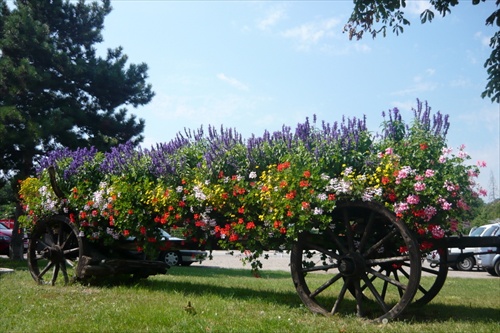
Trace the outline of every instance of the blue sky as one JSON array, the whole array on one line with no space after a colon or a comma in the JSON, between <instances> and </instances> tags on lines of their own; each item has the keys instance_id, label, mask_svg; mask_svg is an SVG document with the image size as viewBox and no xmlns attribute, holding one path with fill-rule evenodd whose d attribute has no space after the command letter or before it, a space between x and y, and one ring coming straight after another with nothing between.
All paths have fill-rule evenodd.
<instances>
[{"instance_id":1,"label":"blue sky","mask_svg":"<svg viewBox=\"0 0 500 333\"><path fill-rule=\"evenodd\" d=\"M122 45L131 63L146 62L149 67L150 82L156 95L150 104L128 111L146 120L144 148L159 142L168 141L185 128L196 129L209 124L235 128L245 137L281 129L283 124L292 126L316 114L319 119L332 123L341 119L343 115L351 117L367 116L370 130L378 131L382 112L394 107L399 107L405 119L410 120L417 98L428 102L433 110L450 115L451 125L447 143L455 149L463 143L472 158L471 163L481 160L488 162L479 179L482 186L490 192L492 174L495 179L498 198L500 176L499 155L500 128L499 105L480 97L486 83L487 75L483 65L491 50L487 44L495 29L484 25L485 20L496 8L493 0L473 6L470 1L463 1L444 18L438 17L430 24L420 24L418 15L426 5L427 1L409 1L405 12L412 23L400 37L390 33L386 38L378 37L373 41L368 35L362 41L349 41L347 35L341 32L353 8L352 1L235 2L231 1L138 1L114 0L112 12L106 19L100 51Z\"/></svg>"}]
</instances>

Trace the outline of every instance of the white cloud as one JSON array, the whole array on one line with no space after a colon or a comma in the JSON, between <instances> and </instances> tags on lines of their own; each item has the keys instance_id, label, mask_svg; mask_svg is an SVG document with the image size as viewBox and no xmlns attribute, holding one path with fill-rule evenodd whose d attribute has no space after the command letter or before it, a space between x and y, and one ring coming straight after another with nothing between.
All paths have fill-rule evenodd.
<instances>
[{"instance_id":1,"label":"white cloud","mask_svg":"<svg viewBox=\"0 0 500 333\"><path fill-rule=\"evenodd\" d=\"M483 32L479 31L474 34L474 38L477 40L479 40L482 46L485 47L489 48L490 47L490 43L491 37L487 36L484 35Z\"/></svg>"},{"instance_id":2,"label":"white cloud","mask_svg":"<svg viewBox=\"0 0 500 333\"><path fill-rule=\"evenodd\" d=\"M244 84L236 79L229 77L222 73L218 73L220 74L217 74L217 78L224 82L228 83L232 86L240 90L247 91L249 90L248 86Z\"/></svg>"},{"instance_id":3,"label":"white cloud","mask_svg":"<svg viewBox=\"0 0 500 333\"><path fill-rule=\"evenodd\" d=\"M428 79L435 74L435 69L430 68L425 70L423 74L414 76L413 79L413 84L408 88L393 92L392 95L397 95L402 96L406 95L410 95L414 96L419 94L417 93L432 91L436 89L438 84Z\"/></svg>"},{"instance_id":4,"label":"white cloud","mask_svg":"<svg viewBox=\"0 0 500 333\"><path fill-rule=\"evenodd\" d=\"M415 15L420 15L424 10L433 8L429 1L418 0L416 1L407 1L406 4L406 8L403 8L403 10Z\"/></svg>"},{"instance_id":5,"label":"white cloud","mask_svg":"<svg viewBox=\"0 0 500 333\"><path fill-rule=\"evenodd\" d=\"M275 7L273 8L268 12L266 17L262 19L257 22L257 27L261 30L266 30L271 27L275 25L286 16L285 13L284 8L280 7Z\"/></svg>"},{"instance_id":6,"label":"white cloud","mask_svg":"<svg viewBox=\"0 0 500 333\"><path fill-rule=\"evenodd\" d=\"M315 22L303 24L297 27L289 29L281 33L283 37L292 39L298 41L300 49L308 49L311 45L318 44L322 40L335 36L334 28L338 26L341 21L335 18L332 18L318 22Z\"/></svg>"}]
</instances>

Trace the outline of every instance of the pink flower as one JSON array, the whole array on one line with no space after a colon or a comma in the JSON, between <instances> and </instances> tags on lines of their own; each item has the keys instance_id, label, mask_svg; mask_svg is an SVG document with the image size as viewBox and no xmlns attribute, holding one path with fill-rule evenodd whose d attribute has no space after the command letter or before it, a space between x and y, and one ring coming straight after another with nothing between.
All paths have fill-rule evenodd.
<instances>
[{"instance_id":1,"label":"pink flower","mask_svg":"<svg viewBox=\"0 0 500 333\"><path fill-rule=\"evenodd\" d=\"M385 154L388 155L392 155L393 153L393 148L389 148L391 147L387 148L386 147Z\"/></svg>"},{"instance_id":2,"label":"pink flower","mask_svg":"<svg viewBox=\"0 0 500 333\"><path fill-rule=\"evenodd\" d=\"M442 205L441 204L443 210L450 210L452 208L452 204L447 202L443 202Z\"/></svg>"},{"instance_id":3,"label":"pink flower","mask_svg":"<svg viewBox=\"0 0 500 333\"><path fill-rule=\"evenodd\" d=\"M434 170L430 169L427 169L425 172L425 177L429 178L434 176L435 173Z\"/></svg>"},{"instance_id":4,"label":"pink flower","mask_svg":"<svg viewBox=\"0 0 500 333\"><path fill-rule=\"evenodd\" d=\"M450 231L454 232L458 230L458 221L455 219L454 219L450 221Z\"/></svg>"},{"instance_id":5,"label":"pink flower","mask_svg":"<svg viewBox=\"0 0 500 333\"><path fill-rule=\"evenodd\" d=\"M445 231L439 227L437 226L431 230L432 234L435 239L440 239L444 237L445 233Z\"/></svg>"},{"instance_id":6,"label":"pink flower","mask_svg":"<svg viewBox=\"0 0 500 333\"><path fill-rule=\"evenodd\" d=\"M424 179L425 178L421 175L416 175L415 178L416 181L423 181Z\"/></svg>"},{"instance_id":7,"label":"pink flower","mask_svg":"<svg viewBox=\"0 0 500 333\"><path fill-rule=\"evenodd\" d=\"M407 203L396 203L394 206L394 212L397 214L401 214L405 211L409 209L409 207Z\"/></svg>"},{"instance_id":8,"label":"pink flower","mask_svg":"<svg viewBox=\"0 0 500 333\"><path fill-rule=\"evenodd\" d=\"M485 161L477 161L477 166L480 167L486 167L487 165Z\"/></svg>"},{"instance_id":9,"label":"pink flower","mask_svg":"<svg viewBox=\"0 0 500 333\"><path fill-rule=\"evenodd\" d=\"M432 218L437 212L436 208L431 206L428 206L424 208L425 217L424 220L428 222L428 220L429 222Z\"/></svg>"},{"instance_id":10,"label":"pink flower","mask_svg":"<svg viewBox=\"0 0 500 333\"><path fill-rule=\"evenodd\" d=\"M461 199L457 201L457 207L458 207L464 210L469 210L470 208L468 204Z\"/></svg>"},{"instance_id":11,"label":"pink flower","mask_svg":"<svg viewBox=\"0 0 500 333\"><path fill-rule=\"evenodd\" d=\"M420 199L418 195L409 195L406 200L408 204L415 204L415 205L419 203L420 201Z\"/></svg>"},{"instance_id":12,"label":"pink flower","mask_svg":"<svg viewBox=\"0 0 500 333\"><path fill-rule=\"evenodd\" d=\"M415 191L420 192L420 191L424 191L426 188L426 187L425 183L419 182L418 182L414 184L414 187Z\"/></svg>"}]
</instances>

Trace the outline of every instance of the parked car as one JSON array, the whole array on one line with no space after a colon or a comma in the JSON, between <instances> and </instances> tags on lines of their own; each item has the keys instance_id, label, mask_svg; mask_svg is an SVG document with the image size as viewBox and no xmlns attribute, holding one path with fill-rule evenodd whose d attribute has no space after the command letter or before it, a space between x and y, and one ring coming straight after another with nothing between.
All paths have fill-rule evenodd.
<instances>
[{"instance_id":1,"label":"parked car","mask_svg":"<svg viewBox=\"0 0 500 333\"><path fill-rule=\"evenodd\" d=\"M464 271L469 271L473 269L477 264L477 258L474 253L479 252L479 249L474 247L475 248L466 248L462 249L458 248L448 248L448 258L447 260L449 265L452 269ZM440 256L436 250L428 254L426 260L432 265L430 266L435 266L440 263ZM475 228L472 229L469 234L470 237L478 237L483 236L487 229L487 225L486 225Z\"/></svg>"},{"instance_id":2,"label":"parked car","mask_svg":"<svg viewBox=\"0 0 500 333\"><path fill-rule=\"evenodd\" d=\"M158 256L158 260L163 261L171 266L176 266L180 265L184 266L188 266L195 262L201 262L207 258L207 252L202 250L197 249L197 244L193 244L182 238L174 237L164 230L160 229L162 237L160 241L163 243L161 247L162 249Z\"/></svg>"},{"instance_id":3,"label":"parked car","mask_svg":"<svg viewBox=\"0 0 500 333\"><path fill-rule=\"evenodd\" d=\"M494 276L500 276L500 253L497 253L498 248L494 247L482 247L478 249L479 254L475 255L479 266L486 270L490 274ZM487 225L481 236L496 236L500 237L500 223L494 223Z\"/></svg>"},{"instance_id":4,"label":"parked car","mask_svg":"<svg viewBox=\"0 0 500 333\"><path fill-rule=\"evenodd\" d=\"M9 247L11 242L12 236L12 232L13 230L7 226L2 222L0 222L0 254L3 254L8 255L9 253ZM24 252L26 252L28 248L29 241L28 240L28 235L24 234L23 238Z\"/></svg>"},{"instance_id":5,"label":"parked car","mask_svg":"<svg viewBox=\"0 0 500 333\"><path fill-rule=\"evenodd\" d=\"M0 254L4 255L8 255L9 253L9 248L11 240L12 230L8 228L7 228L2 224L0 222Z\"/></svg>"}]
</instances>

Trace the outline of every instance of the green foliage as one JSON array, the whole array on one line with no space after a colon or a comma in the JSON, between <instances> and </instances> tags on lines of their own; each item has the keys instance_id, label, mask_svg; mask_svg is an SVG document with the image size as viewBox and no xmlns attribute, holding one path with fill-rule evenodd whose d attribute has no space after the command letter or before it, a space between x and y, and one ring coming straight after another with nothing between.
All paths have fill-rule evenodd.
<instances>
[{"instance_id":1,"label":"green foliage","mask_svg":"<svg viewBox=\"0 0 500 333\"><path fill-rule=\"evenodd\" d=\"M83 1L41 1L35 0L15 1L13 10L7 7L5 0L0 0L0 137L0 165L1 175L4 180L14 177L21 179L33 174L36 160L41 155L61 146L73 148L92 145L104 151L117 144L131 140L135 145L141 141L144 121L128 114L123 105L137 106L147 104L154 94L147 82L147 64L127 64L128 59L121 47L109 49L106 58L97 57L95 44L102 42L102 32L105 17L111 12L110 0L104 0L100 3Z\"/></svg>"},{"instance_id":2,"label":"green foliage","mask_svg":"<svg viewBox=\"0 0 500 333\"><path fill-rule=\"evenodd\" d=\"M494 221L500 221L500 200L496 200L486 204L481 205L479 209L477 209L477 213L474 219L471 224L471 226L478 226L490 223Z\"/></svg>"},{"instance_id":3,"label":"green foliage","mask_svg":"<svg viewBox=\"0 0 500 333\"><path fill-rule=\"evenodd\" d=\"M358 40L362 38L364 33L367 32L374 38L380 33L385 37L389 27L397 36L404 31L404 26L410 26L410 21L405 18L403 10L406 6L406 0L377 0L373 1L359 0L354 0L354 9L344 29L349 35L349 39L355 38ZM487 84L481 95L482 98L489 97L493 103L500 103L500 31L497 31L490 40L490 45L492 52L490 56L484 63L488 75ZM451 12L451 8L459 4L459 0L430 0L431 5L442 17ZM500 9L496 9L485 21L486 25L496 26L500 28ZM420 15L421 23L431 22L435 15L433 9L425 9ZM477 5L487 0L472 0L473 5ZM500 7L500 0L496 0L497 7Z\"/></svg>"}]
</instances>

